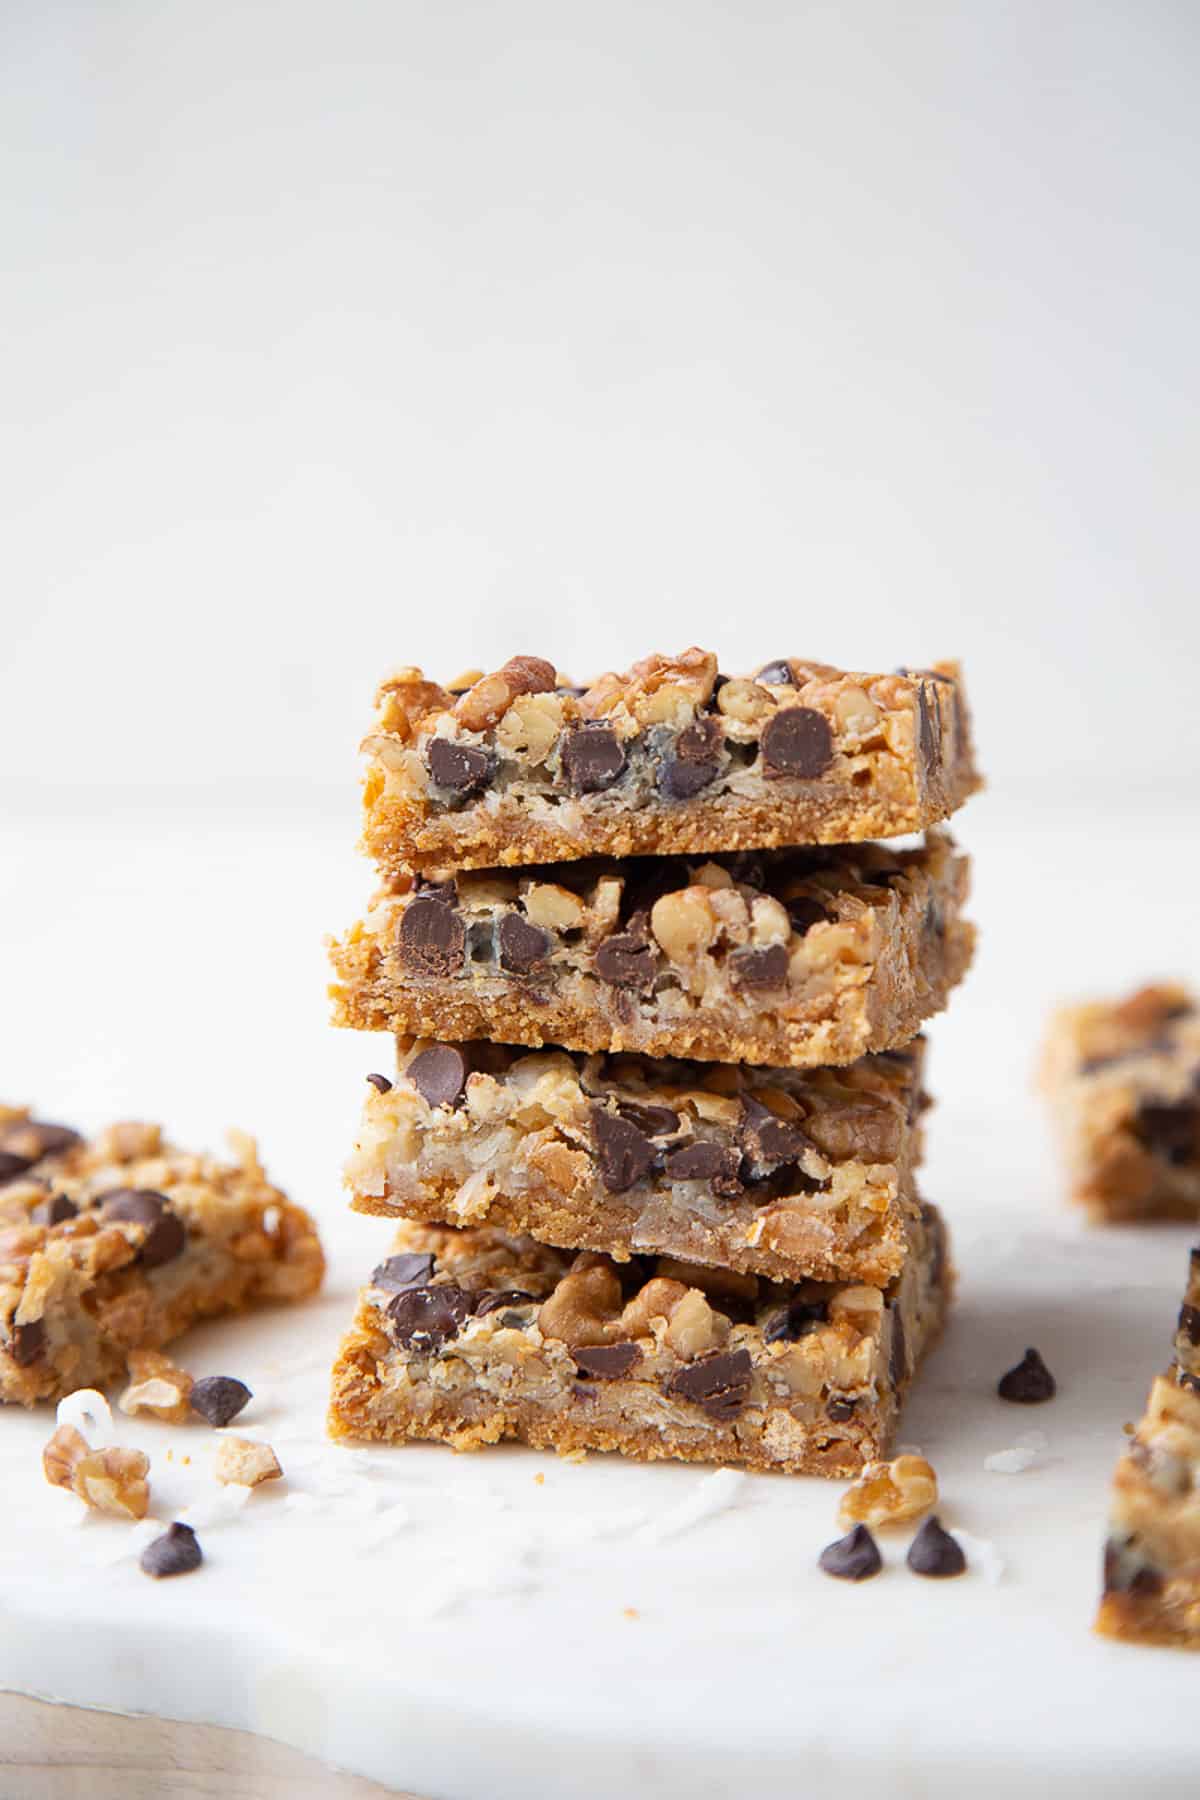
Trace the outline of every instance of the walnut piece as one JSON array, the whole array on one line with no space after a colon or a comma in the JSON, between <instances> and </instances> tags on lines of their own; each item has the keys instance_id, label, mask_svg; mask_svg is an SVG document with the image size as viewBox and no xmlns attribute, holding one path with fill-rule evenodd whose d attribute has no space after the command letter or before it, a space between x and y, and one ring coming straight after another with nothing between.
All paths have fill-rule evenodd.
<instances>
[{"instance_id":1,"label":"walnut piece","mask_svg":"<svg viewBox=\"0 0 1200 1800\"><path fill-rule=\"evenodd\" d=\"M57 1428L43 1450L43 1469L48 1483L72 1491L89 1507L102 1512L132 1519L144 1519L149 1508L148 1459L140 1450L119 1448L92 1450L83 1437L73 1426L65 1425Z\"/></svg>"},{"instance_id":2,"label":"walnut piece","mask_svg":"<svg viewBox=\"0 0 1200 1800\"><path fill-rule=\"evenodd\" d=\"M525 893L525 913L531 922L549 930L562 931L582 928L586 914L585 906L578 896L566 888L554 883L532 883Z\"/></svg>"},{"instance_id":3,"label":"walnut piece","mask_svg":"<svg viewBox=\"0 0 1200 1800\"><path fill-rule=\"evenodd\" d=\"M898 1456L892 1462L869 1462L841 1499L838 1520L847 1527L860 1523L873 1527L902 1523L918 1517L938 1504L938 1488L935 1471L924 1458L911 1454Z\"/></svg>"},{"instance_id":4,"label":"walnut piece","mask_svg":"<svg viewBox=\"0 0 1200 1800\"><path fill-rule=\"evenodd\" d=\"M455 716L464 728L471 731L484 731L498 724L518 695L553 692L557 677L553 665L543 659L530 656L518 656L509 660L500 671L483 677L458 699L454 708Z\"/></svg>"},{"instance_id":5,"label":"walnut piece","mask_svg":"<svg viewBox=\"0 0 1200 1800\"><path fill-rule=\"evenodd\" d=\"M189 1418L193 1379L188 1372L177 1366L166 1356L151 1350L135 1350L128 1356L129 1384L119 1400L121 1410L130 1415L146 1412L167 1423L181 1423Z\"/></svg>"},{"instance_id":6,"label":"walnut piece","mask_svg":"<svg viewBox=\"0 0 1200 1800\"><path fill-rule=\"evenodd\" d=\"M226 1484L238 1484L253 1487L263 1482L281 1477L283 1472L275 1453L269 1445L234 1436L222 1438L214 1460L214 1471L217 1481Z\"/></svg>"},{"instance_id":7,"label":"walnut piece","mask_svg":"<svg viewBox=\"0 0 1200 1800\"><path fill-rule=\"evenodd\" d=\"M656 940L670 961L681 967L686 967L708 948L716 934L717 926L707 887L697 885L663 895L654 904L651 914L651 929Z\"/></svg>"},{"instance_id":8,"label":"walnut piece","mask_svg":"<svg viewBox=\"0 0 1200 1800\"><path fill-rule=\"evenodd\" d=\"M538 1324L544 1337L562 1340L569 1348L601 1345L614 1335L615 1317L621 1306L620 1280L611 1265L602 1265L573 1270L560 1282L539 1309Z\"/></svg>"}]
</instances>

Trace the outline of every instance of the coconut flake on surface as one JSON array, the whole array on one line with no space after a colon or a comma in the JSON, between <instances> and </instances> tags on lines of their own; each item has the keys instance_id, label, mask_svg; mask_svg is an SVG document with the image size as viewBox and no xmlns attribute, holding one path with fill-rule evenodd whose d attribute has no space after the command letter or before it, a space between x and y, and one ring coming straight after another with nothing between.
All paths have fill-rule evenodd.
<instances>
[{"instance_id":1,"label":"coconut flake on surface","mask_svg":"<svg viewBox=\"0 0 1200 1800\"><path fill-rule=\"evenodd\" d=\"M147 1518L110 1532L106 1531L90 1553L90 1560L98 1567L113 1567L125 1560L138 1557L144 1549L167 1529L165 1522L152 1518Z\"/></svg>"},{"instance_id":2,"label":"coconut flake on surface","mask_svg":"<svg viewBox=\"0 0 1200 1800\"><path fill-rule=\"evenodd\" d=\"M1022 1472L1037 1462L1037 1451L1030 1446L1015 1446L985 1456L983 1465L986 1471L1004 1474L1014 1474Z\"/></svg>"},{"instance_id":3,"label":"coconut flake on surface","mask_svg":"<svg viewBox=\"0 0 1200 1800\"><path fill-rule=\"evenodd\" d=\"M178 1521L198 1530L211 1528L231 1521L239 1515L249 1500L252 1490L248 1484L229 1483L218 1487L213 1492L204 1494L177 1515Z\"/></svg>"},{"instance_id":4,"label":"coconut flake on surface","mask_svg":"<svg viewBox=\"0 0 1200 1800\"><path fill-rule=\"evenodd\" d=\"M117 1442L111 1410L103 1394L91 1388L81 1388L67 1395L58 1403L56 1421L58 1426L70 1426L79 1432L93 1449L109 1448Z\"/></svg>"},{"instance_id":5,"label":"coconut flake on surface","mask_svg":"<svg viewBox=\"0 0 1200 1800\"><path fill-rule=\"evenodd\" d=\"M411 1514L404 1505L397 1503L379 1512L355 1539L355 1547L363 1554L380 1546L411 1523Z\"/></svg>"},{"instance_id":6,"label":"coconut flake on surface","mask_svg":"<svg viewBox=\"0 0 1200 1800\"><path fill-rule=\"evenodd\" d=\"M950 1533L960 1545L967 1558L968 1566L977 1568L988 1585L998 1585L1006 1569L1005 1559L991 1540L977 1537L963 1529L953 1528Z\"/></svg>"},{"instance_id":7,"label":"coconut flake on surface","mask_svg":"<svg viewBox=\"0 0 1200 1800\"><path fill-rule=\"evenodd\" d=\"M745 1473L732 1469L720 1469L701 1478L684 1501L669 1509L658 1520L653 1520L636 1534L635 1542L648 1545L657 1544L678 1535L736 1505L749 1481Z\"/></svg>"}]
</instances>

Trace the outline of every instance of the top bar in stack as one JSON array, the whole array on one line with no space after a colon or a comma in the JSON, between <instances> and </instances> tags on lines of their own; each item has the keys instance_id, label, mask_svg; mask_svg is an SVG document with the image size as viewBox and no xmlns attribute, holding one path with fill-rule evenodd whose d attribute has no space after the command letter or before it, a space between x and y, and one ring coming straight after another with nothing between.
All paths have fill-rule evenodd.
<instances>
[{"instance_id":1,"label":"top bar in stack","mask_svg":"<svg viewBox=\"0 0 1200 1800\"><path fill-rule=\"evenodd\" d=\"M888 674L849 673L801 659L779 659L747 679L722 676L713 654L694 648L675 658L650 656L622 675L605 674L585 690L568 685L544 659L518 655L493 674L473 673L447 689L405 668L380 687L376 728L367 738L365 846L389 880L412 872L439 879L463 869L574 860L589 855L689 854L803 844L849 843L919 831L949 816L978 786L963 684L956 663Z\"/></svg>"}]
</instances>

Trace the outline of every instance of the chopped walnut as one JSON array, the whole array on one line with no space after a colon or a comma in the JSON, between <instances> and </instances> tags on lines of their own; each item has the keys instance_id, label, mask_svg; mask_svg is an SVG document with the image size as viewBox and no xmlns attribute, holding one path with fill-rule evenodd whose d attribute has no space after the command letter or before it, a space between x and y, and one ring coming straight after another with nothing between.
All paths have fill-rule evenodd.
<instances>
[{"instance_id":1,"label":"chopped walnut","mask_svg":"<svg viewBox=\"0 0 1200 1800\"><path fill-rule=\"evenodd\" d=\"M560 1340L571 1348L604 1344L613 1334L616 1315L621 1305L620 1281L610 1264L577 1269L563 1278L539 1309L538 1324L543 1336Z\"/></svg>"},{"instance_id":2,"label":"chopped walnut","mask_svg":"<svg viewBox=\"0 0 1200 1800\"><path fill-rule=\"evenodd\" d=\"M532 883L527 889L524 899L526 915L533 923L548 929L566 931L583 927L586 915L586 908L578 896L563 886L551 883Z\"/></svg>"},{"instance_id":3,"label":"chopped walnut","mask_svg":"<svg viewBox=\"0 0 1200 1800\"><path fill-rule=\"evenodd\" d=\"M543 659L531 656L518 656L509 660L499 672L484 676L456 701L454 711L459 723L467 730L480 732L496 726L519 695L552 692L557 684L554 666Z\"/></svg>"},{"instance_id":4,"label":"chopped walnut","mask_svg":"<svg viewBox=\"0 0 1200 1800\"><path fill-rule=\"evenodd\" d=\"M223 1438L217 1450L214 1465L215 1479L224 1484L239 1484L252 1487L282 1476L283 1471L274 1451L269 1445L234 1436Z\"/></svg>"},{"instance_id":5,"label":"chopped walnut","mask_svg":"<svg viewBox=\"0 0 1200 1800\"><path fill-rule=\"evenodd\" d=\"M692 886L662 896L655 902L651 914L651 929L656 940L671 961L681 967L686 967L711 944L716 934L717 925L707 888Z\"/></svg>"},{"instance_id":6,"label":"chopped walnut","mask_svg":"<svg viewBox=\"0 0 1200 1800\"><path fill-rule=\"evenodd\" d=\"M845 1526L861 1523L874 1527L901 1523L917 1518L938 1504L938 1488L935 1471L924 1458L910 1454L898 1456L892 1462L870 1462L843 1496L839 1507L838 1520Z\"/></svg>"},{"instance_id":7,"label":"chopped walnut","mask_svg":"<svg viewBox=\"0 0 1200 1800\"><path fill-rule=\"evenodd\" d=\"M147 1412L167 1423L183 1423L189 1416L193 1378L164 1355L150 1350L132 1351L128 1358L130 1382L118 1401L122 1411L128 1414Z\"/></svg>"},{"instance_id":8,"label":"chopped walnut","mask_svg":"<svg viewBox=\"0 0 1200 1800\"><path fill-rule=\"evenodd\" d=\"M119 1448L92 1450L83 1437L72 1425L58 1426L43 1450L43 1468L47 1481L74 1493L90 1508L110 1514L133 1519L145 1518L149 1507L148 1458L140 1450Z\"/></svg>"}]
</instances>

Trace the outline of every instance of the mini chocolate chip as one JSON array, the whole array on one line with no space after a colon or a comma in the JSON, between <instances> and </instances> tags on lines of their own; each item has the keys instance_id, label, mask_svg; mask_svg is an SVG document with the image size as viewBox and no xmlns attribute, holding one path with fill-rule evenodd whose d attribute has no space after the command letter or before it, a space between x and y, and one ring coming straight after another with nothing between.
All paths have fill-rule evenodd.
<instances>
[{"instance_id":1,"label":"mini chocolate chip","mask_svg":"<svg viewBox=\"0 0 1200 1800\"><path fill-rule=\"evenodd\" d=\"M107 1220L143 1225L147 1230L138 1254L142 1265L147 1268L154 1268L175 1259L186 1247L187 1235L183 1222L173 1210L165 1196L153 1190L125 1188L110 1191L100 1197L103 1217Z\"/></svg>"},{"instance_id":2,"label":"mini chocolate chip","mask_svg":"<svg viewBox=\"0 0 1200 1800\"><path fill-rule=\"evenodd\" d=\"M784 985L787 981L789 957L786 947L781 943L769 946L743 949L733 955L730 962L731 976L734 985L757 991L775 989Z\"/></svg>"},{"instance_id":3,"label":"mini chocolate chip","mask_svg":"<svg viewBox=\"0 0 1200 1800\"><path fill-rule=\"evenodd\" d=\"M736 1182L738 1158L732 1149L713 1140L703 1139L684 1144L669 1152L665 1160L665 1173L671 1181L696 1180L706 1182Z\"/></svg>"},{"instance_id":4,"label":"mini chocolate chip","mask_svg":"<svg viewBox=\"0 0 1200 1800\"><path fill-rule=\"evenodd\" d=\"M752 1358L746 1349L730 1352L717 1352L707 1355L677 1373L666 1386L667 1394L696 1404L717 1421L729 1421L739 1413L749 1393L753 1371Z\"/></svg>"},{"instance_id":5,"label":"mini chocolate chip","mask_svg":"<svg viewBox=\"0 0 1200 1800\"><path fill-rule=\"evenodd\" d=\"M919 742L923 761L927 769L931 769L940 759L940 716L936 709L936 702L932 700L926 685L923 681L917 691L919 721Z\"/></svg>"},{"instance_id":6,"label":"mini chocolate chip","mask_svg":"<svg viewBox=\"0 0 1200 1800\"><path fill-rule=\"evenodd\" d=\"M823 1572L836 1578L858 1582L876 1575L882 1567L882 1559L876 1542L866 1525L859 1523L846 1536L830 1544L819 1554L818 1565Z\"/></svg>"},{"instance_id":7,"label":"mini chocolate chip","mask_svg":"<svg viewBox=\"0 0 1200 1800\"><path fill-rule=\"evenodd\" d=\"M1200 1346L1200 1307L1184 1303L1180 1310L1177 1328L1179 1334L1185 1337L1192 1346Z\"/></svg>"},{"instance_id":8,"label":"mini chocolate chip","mask_svg":"<svg viewBox=\"0 0 1200 1800\"><path fill-rule=\"evenodd\" d=\"M761 748L767 777L789 776L812 779L822 774L833 760L833 737L830 725L822 713L808 707L796 706L779 710L768 721L761 734Z\"/></svg>"},{"instance_id":9,"label":"mini chocolate chip","mask_svg":"<svg viewBox=\"0 0 1200 1800\"><path fill-rule=\"evenodd\" d=\"M0 1186L17 1180L33 1166L30 1159L10 1152L0 1150Z\"/></svg>"},{"instance_id":10,"label":"mini chocolate chip","mask_svg":"<svg viewBox=\"0 0 1200 1800\"><path fill-rule=\"evenodd\" d=\"M789 662L783 659L778 659L762 666L755 674L754 680L761 684L771 686L796 686L795 678Z\"/></svg>"},{"instance_id":11,"label":"mini chocolate chip","mask_svg":"<svg viewBox=\"0 0 1200 1800\"><path fill-rule=\"evenodd\" d=\"M581 1374L596 1379L617 1379L625 1376L640 1362L642 1354L639 1346L633 1342L622 1342L614 1344L575 1349L571 1352L574 1361Z\"/></svg>"},{"instance_id":12,"label":"mini chocolate chip","mask_svg":"<svg viewBox=\"0 0 1200 1800\"><path fill-rule=\"evenodd\" d=\"M775 1165L795 1160L811 1147L810 1140L798 1126L780 1119L753 1096L747 1095L742 1098L742 1140L751 1161L765 1172Z\"/></svg>"},{"instance_id":13,"label":"mini chocolate chip","mask_svg":"<svg viewBox=\"0 0 1200 1800\"><path fill-rule=\"evenodd\" d=\"M617 1099L619 1114L651 1137L665 1136L678 1130L680 1123L679 1115L672 1109L662 1105Z\"/></svg>"},{"instance_id":14,"label":"mini chocolate chip","mask_svg":"<svg viewBox=\"0 0 1200 1800\"><path fill-rule=\"evenodd\" d=\"M649 1172L654 1162L655 1150L651 1140L628 1120L610 1113L602 1105L592 1105L591 1120L601 1178L606 1191L616 1194L626 1192Z\"/></svg>"},{"instance_id":15,"label":"mini chocolate chip","mask_svg":"<svg viewBox=\"0 0 1200 1800\"><path fill-rule=\"evenodd\" d=\"M38 1319L11 1326L9 1349L13 1360L21 1367L28 1367L40 1358L45 1348L45 1326L43 1320Z\"/></svg>"},{"instance_id":16,"label":"mini chocolate chip","mask_svg":"<svg viewBox=\"0 0 1200 1800\"><path fill-rule=\"evenodd\" d=\"M169 1525L166 1531L150 1543L141 1555L140 1566L145 1573L157 1579L175 1576L190 1572L199 1567L203 1560L202 1551L193 1529L186 1524L176 1521Z\"/></svg>"},{"instance_id":17,"label":"mini chocolate chip","mask_svg":"<svg viewBox=\"0 0 1200 1800\"><path fill-rule=\"evenodd\" d=\"M421 977L449 977L460 973L465 959L466 932L463 920L453 906L442 899L427 895L420 895L409 903L401 916L397 944L401 963Z\"/></svg>"},{"instance_id":18,"label":"mini chocolate chip","mask_svg":"<svg viewBox=\"0 0 1200 1800\"><path fill-rule=\"evenodd\" d=\"M1194 1375L1181 1368L1176 1368L1176 1384L1195 1392L1200 1393L1200 1376Z\"/></svg>"},{"instance_id":19,"label":"mini chocolate chip","mask_svg":"<svg viewBox=\"0 0 1200 1800\"><path fill-rule=\"evenodd\" d=\"M938 1517L934 1514L924 1522L911 1543L906 1560L910 1569L915 1573L929 1578L947 1578L957 1576L965 1572L967 1565L966 1557L960 1544L942 1526Z\"/></svg>"},{"instance_id":20,"label":"mini chocolate chip","mask_svg":"<svg viewBox=\"0 0 1200 1800\"><path fill-rule=\"evenodd\" d=\"M68 1196L55 1193L36 1205L30 1213L31 1222L47 1227L52 1227L67 1220L78 1216L79 1208Z\"/></svg>"},{"instance_id":21,"label":"mini chocolate chip","mask_svg":"<svg viewBox=\"0 0 1200 1800\"><path fill-rule=\"evenodd\" d=\"M401 1292L411 1287L427 1284L434 1272L435 1260L431 1253L399 1253L388 1258L375 1267L371 1276L371 1285L393 1293Z\"/></svg>"},{"instance_id":22,"label":"mini chocolate chip","mask_svg":"<svg viewBox=\"0 0 1200 1800\"><path fill-rule=\"evenodd\" d=\"M381 1096L391 1091L393 1084L388 1078L380 1073L369 1073L366 1077L367 1082L372 1085Z\"/></svg>"},{"instance_id":23,"label":"mini chocolate chip","mask_svg":"<svg viewBox=\"0 0 1200 1800\"><path fill-rule=\"evenodd\" d=\"M998 1382L997 1391L1000 1397L1011 1402L1025 1404L1038 1404L1050 1400L1056 1394L1056 1382L1036 1348L1028 1347L1021 1362L1004 1374Z\"/></svg>"},{"instance_id":24,"label":"mini chocolate chip","mask_svg":"<svg viewBox=\"0 0 1200 1800\"><path fill-rule=\"evenodd\" d=\"M436 1349L455 1336L473 1311L473 1295L456 1285L450 1283L408 1289L396 1295L387 1305L386 1314L392 1336L399 1345L420 1355Z\"/></svg>"},{"instance_id":25,"label":"mini chocolate chip","mask_svg":"<svg viewBox=\"0 0 1200 1800\"><path fill-rule=\"evenodd\" d=\"M1185 1164L1200 1156L1200 1109L1195 1102L1188 1100L1174 1103L1145 1102L1139 1107L1134 1124L1136 1134L1150 1152L1177 1166Z\"/></svg>"},{"instance_id":26,"label":"mini chocolate chip","mask_svg":"<svg viewBox=\"0 0 1200 1800\"><path fill-rule=\"evenodd\" d=\"M763 1332L764 1342L795 1341L808 1334L828 1320L828 1303L826 1299L808 1300L796 1295L767 1321Z\"/></svg>"},{"instance_id":27,"label":"mini chocolate chip","mask_svg":"<svg viewBox=\"0 0 1200 1800\"><path fill-rule=\"evenodd\" d=\"M498 940L501 966L510 973L526 974L547 958L552 946L552 939L549 932L515 912L508 912L501 918L498 929Z\"/></svg>"},{"instance_id":28,"label":"mini chocolate chip","mask_svg":"<svg viewBox=\"0 0 1200 1800\"><path fill-rule=\"evenodd\" d=\"M212 1427L218 1429L225 1427L240 1414L253 1396L248 1386L236 1378L217 1375L202 1378L194 1383L189 1398L190 1407Z\"/></svg>"},{"instance_id":29,"label":"mini chocolate chip","mask_svg":"<svg viewBox=\"0 0 1200 1800\"><path fill-rule=\"evenodd\" d=\"M491 754L480 748L435 737L430 741L426 751L426 765L435 783L464 798L483 790L492 780L496 763Z\"/></svg>"},{"instance_id":30,"label":"mini chocolate chip","mask_svg":"<svg viewBox=\"0 0 1200 1800\"><path fill-rule=\"evenodd\" d=\"M840 1423L846 1422L853 1417L857 1404L857 1397L839 1394L831 1394L826 1405L826 1414L831 1422Z\"/></svg>"},{"instance_id":31,"label":"mini chocolate chip","mask_svg":"<svg viewBox=\"0 0 1200 1800\"><path fill-rule=\"evenodd\" d=\"M657 969L657 952L634 933L622 933L611 936L598 947L593 960L593 966L600 979L613 986L647 990L653 985Z\"/></svg>"},{"instance_id":32,"label":"mini chocolate chip","mask_svg":"<svg viewBox=\"0 0 1200 1800\"><path fill-rule=\"evenodd\" d=\"M908 1363L906 1334L901 1313L897 1304L893 1303L890 1309L892 1324L892 1331L889 1358L889 1379L894 1393L899 1393L908 1376Z\"/></svg>"},{"instance_id":33,"label":"mini chocolate chip","mask_svg":"<svg viewBox=\"0 0 1200 1800\"><path fill-rule=\"evenodd\" d=\"M796 935L803 936L816 924L828 922L830 915L825 905L814 899L804 896L797 896L783 902Z\"/></svg>"},{"instance_id":34,"label":"mini chocolate chip","mask_svg":"<svg viewBox=\"0 0 1200 1800\"><path fill-rule=\"evenodd\" d=\"M713 718L704 718L695 721L679 733L674 741L671 755L664 760L659 769L657 783L660 792L668 798L683 800L691 798L710 784L716 776L723 734L719 722Z\"/></svg>"},{"instance_id":35,"label":"mini chocolate chip","mask_svg":"<svg viewBox=\"0 0 1200 1800\"><path fill-rule=\"evenodd\" d=\"M430 1107L453 1106L463 1094L468 1074L466 1058L457 1046L443 1044L436 1044L423 1051L408 1064L405 1073Z\"/></svg>"},{"instance_id":36,"label":"mini chocolate chip","mask_svg":"<svg viewBox=\"0 0 1200 1800\"><path fill-rule=\"evenodd\" d=\"M599 723L586 723L575 728L564 735L561 748L561 761L569 784L576 792L587 793L602 791L612 786L625 770L625 752L610 726Z\"/></svg>"},{"instance_id":37,"label":"mini chocolate chip","mask_svg":"<svg viewBox=\"0 0 1200 1800\"><path fill-rule=\"evenodd\" d=\"M535 1297L521 1290L513 1289L505 1289L485 1293L478 1301L475 1307L475 1317L483 1317L501 1309L533 1304ZM507 1320L500 1323L506 1324Z\"/></svg>"},{"instance_id":38,"label":"mini chocolate chip","mask_svg":"<svg viewBox=\"0 0 1200 1800\"><path fill-rule=\"evenodd\" d=\"M13 1122L0 1132L0 1148L24 1158L33 1163L47 1157L59 1155L81 1143L83 1138L73 1129L57 1124L27 1119Z\"/></svg>"}]
</instances>

